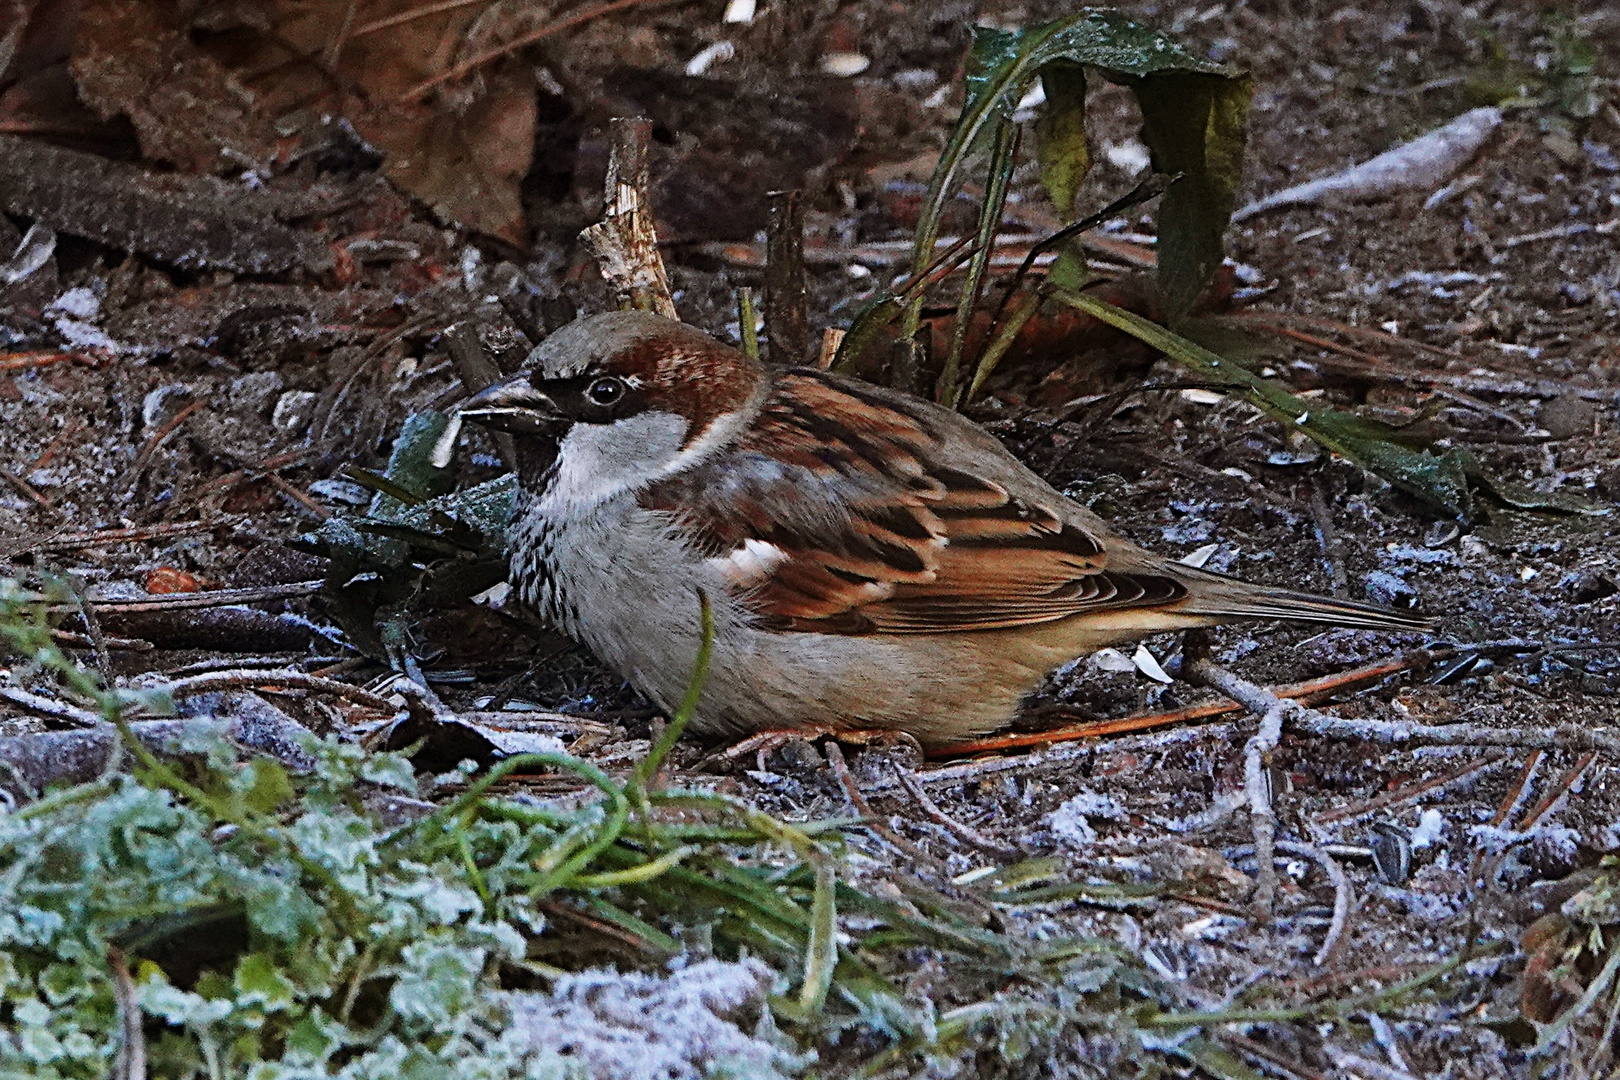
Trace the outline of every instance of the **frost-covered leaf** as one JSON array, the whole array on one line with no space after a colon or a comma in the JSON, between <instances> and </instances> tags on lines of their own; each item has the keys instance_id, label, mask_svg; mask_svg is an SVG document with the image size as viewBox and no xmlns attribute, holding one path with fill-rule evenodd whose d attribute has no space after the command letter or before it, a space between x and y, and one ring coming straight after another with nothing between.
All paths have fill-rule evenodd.
<instances>
[{"instance_id":1,"label":"frost-covered leaf","mask_svg":"<svg viewBox=\"0 0 1620 1080\"><path fill-rule=\"evenodd\" d=\"M250 953L238 960L233 982L239 1001L258 1005L269 1010L285 1009L293 1003L295 987L291 980L280 972L273 957L263 953Z\"/></svg>"}]
</instances>

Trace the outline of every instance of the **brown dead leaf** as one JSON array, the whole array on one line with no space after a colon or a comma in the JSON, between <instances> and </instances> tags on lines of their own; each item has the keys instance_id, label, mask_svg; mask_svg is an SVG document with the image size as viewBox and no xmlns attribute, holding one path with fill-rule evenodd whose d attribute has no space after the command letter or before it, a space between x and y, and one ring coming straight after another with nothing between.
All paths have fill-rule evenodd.
<instances>
[{"instance_id":1,"label":"brown dead leaf","mask_svg":"<svg viewBox=\"0 0 1620 1080\"><path fill-rule=\"evenodd\" d=\"M277 0L265 6L271 31L255 36L245 30L219 42L213 55L234 70L253 73L249 82L266 115L277 118L312 109L349 119L360 136L385 155L384 172L400 189L428 204L441 219L520 244L527 234L518 190L532 157L536 104L534 77L518 64L494 65L468 84L417 103L400 103L407 90L453 66L468 52L506 37L502 26L488 26L475 5L393 21L422 10L420 0L384 0L363 5L361 14L346 24L347 5Z\"/></svg>"},{"instance_id":2,"label":"brown dead leaf","mask_svg":"<svg viewBox=\"0 0 1620 1080\"><path fill-rule=\"evenodd\" d=\"M147 572L144 584L146 593L154 595L161 595L202 591L209 586L203 580L187 572L171 567L164 566L151 569Z\"/></svg>"},{"instance_id":3,"label":"brown dead leaf","mask_svg":"<svg viewBox=\"0 0 1620 1080\"><path fill-rule=\"evenodd\" d=\"M460 115L429 107L391 105L349 115L359 134L387 155L383 170L395 183L430 206L438 217L520 245L526 241L526 226L518 187L530 165L536 116L536 99L531 76L515 70L503 70L486 80L486 91Z\"/></svg>"},{"instance_id":4,"label":"brown dead leaf","mask_svg":"<svg viewBox=\"0 0 1620 1080\"><path fill-rule=\"evenodd\" d=\"M275 148L275 134L257 110L254 99L218 62L200 52L169 14L169 7L149 0L88 0L84 6L70 68L82 100L104 119L126 115L134 127L145 157L170 162L188 171L209 173L268 164Z\"/></svg>"}]
</instances>

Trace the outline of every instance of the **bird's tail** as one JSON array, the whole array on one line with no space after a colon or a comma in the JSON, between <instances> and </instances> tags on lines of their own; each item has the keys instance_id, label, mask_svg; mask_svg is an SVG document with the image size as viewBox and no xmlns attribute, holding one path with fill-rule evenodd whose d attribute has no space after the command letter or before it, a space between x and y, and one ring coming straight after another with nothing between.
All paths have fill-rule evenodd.
<instances>
[{"instance_id":1,"label":"bird's tail","mask_svg":"<svg viewBox=\"0 0 1620 1080\"><path fill-rule=\"evenodd\" d=\"M1179 611L1219 620L1255 618L1311 622L1350 628L1395 631L1427 631L1433 629L1434 621L1422 614L1291 590L1254 585L1208 571L1177 568L1177 574L1188 588L1188 596L1176 606Z\"/></svg>"}]
</instances>

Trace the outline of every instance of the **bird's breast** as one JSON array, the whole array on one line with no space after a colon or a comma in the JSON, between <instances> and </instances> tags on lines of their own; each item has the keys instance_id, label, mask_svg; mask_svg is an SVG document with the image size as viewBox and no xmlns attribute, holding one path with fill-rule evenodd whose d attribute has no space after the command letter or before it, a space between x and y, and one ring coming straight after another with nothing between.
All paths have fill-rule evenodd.
<instances>
[{"instance_id":1,"label":"bird's breast","mask_svg":"<svg viewBox=\"0 0 1620 1080\"><path fill-rule=\"evenodd\" d=\"M520 508L511 525L508 538L510 578L521 599L547 622L566 629L568 621L568 604L559 583L557 552L559 534L566 531L532 505Z\"/></svg>"}]
</instances>

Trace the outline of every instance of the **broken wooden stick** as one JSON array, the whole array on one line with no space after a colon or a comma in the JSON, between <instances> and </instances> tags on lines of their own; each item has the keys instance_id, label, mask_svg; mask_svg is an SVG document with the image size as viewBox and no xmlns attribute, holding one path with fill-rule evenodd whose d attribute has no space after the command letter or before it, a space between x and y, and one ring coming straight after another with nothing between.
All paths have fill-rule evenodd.
<instances>
[{"instance_id":1,"label":"broken wooden stick","mask_svg":"<svg viewBox=\"0 0 1620 1080\"><path fill-rule=\"evenodd\" d=\"M1281 698L1266 688L1245 680L1205 657L1183 663L1183 676L1192 682L1216 689L1258 716L1280 707L1283 724L1299 732L1335 738L1362 739L1376 742L1424 745L1501 746L1527 748L1620 751L1620 729L1588 727L1574 723L1532 728L1499 728L1473 724L1429 725L1411 722L1340 718L1303 706L1299 701Z\"/></svg>"},{"instance_id":2,"label":"broken wooden stick","mask_svg":"<svg viewBox=\"0 0 1620 1080\"><path fill-rule=\"evenodd\" d=\"M1124 734L1210 719L1243 711L1244 706L1234 701L1215 701L1168 711L1135 714L1121 718L1089 721L1043 731L994 736L937 749L929 754L930 758L956 757L977 753L1012 750ZM1397 674L1426 666L1433 657L1434 653L1418 650L1398 657L1312 680L1275 687L1271 691L1280 697L1312 702L1337 693L1362 688Z\"/></svg>"},{"instance_id":3,"label":"broken wooden stick","mask_svg":"<svg viewBox=\"0 0 1620 1080\"><path fill-rule=\"evenodd\" d=\"M648 311L673 320L678 318L661 255L652 215L651 188L648 155L652 124L647 118L614 118L610 124L610 152L604 196L603 220L581 231L580 238L598 261L599 267L620 308Z\"/></svg>"},{"instance_id":4,"label":"broken wooden stick","mask_svg":"<svg viewBox=\"0 0 1620 1080\"><path fill-rule=\"evenodd\" d=\"M765 326L769 344L768 359L779 366L796 366L806 363L810 337L807 309L804 252L804 222L801 192L794 190L768 192L769 218L765 288Z\"/></svg>"},{"instance_id":5,"label":"broken wooden stick","mask_svg":"<svg viewBox=\"0 0 1620 1080\"><path fill-rule=\"evenodd\" d=\"M136 738L157 755L182 756L192 752L198 735L216 734L252 751L267 755L298 771L313 768L315 761L304 748L303 739L314 738L307 728L257 695L234 692L200 703L191 717L134 722L129 725ZM0 796L32 798L54 783L86 783L107 771L110 762L116 766L126 753L118 729L104 721L94 728L36 733L0 739Z\"/></svg>"}]
</instances>

